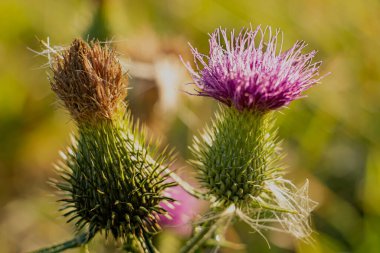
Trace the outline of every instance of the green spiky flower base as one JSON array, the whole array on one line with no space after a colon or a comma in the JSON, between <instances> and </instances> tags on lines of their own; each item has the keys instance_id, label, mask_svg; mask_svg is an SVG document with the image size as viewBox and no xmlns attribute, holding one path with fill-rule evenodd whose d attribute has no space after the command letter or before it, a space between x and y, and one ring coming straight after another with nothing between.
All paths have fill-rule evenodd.
<instances>
[{"instance_id":1,"label":"green spiky flower base","mask_svg":"<svg viewBox=\"0 0 380 253\"><path fill-rule=\"evenodd\" d=\"M271 114L252 113L251 111L246 111L240 112L233 108L220 107L215 119L210 128L207 129L202 139L196 139L192 150L195 156L193 163L200 171L200 179L205 188L209 190L209 194L215 196L218 201L222 202L226 205L233 203L239 207L243 204L252 196L256 196L261 192L266 173L275 154L275 140L271 131L272 126L271 121Z\"/></svg>"},{"instance_id":2,"label":"green spiky flower base","mask_svg":"<svg viewBox=\"0 0 380 253\"><path fill-rule=\"evenodd\" d=\"M131 238L130 235L135 235L139 238L156 233L161 229L158 223L158 214L165 214L166 210L159 206L160 201L174 201L162 194L165 189L176 184L168 182L167 167L163 165L168 159L169 153L164 151L157 155L151 145L146 146L145 137L139 132L133 130L131 121L129 117L116 123L112 121L105 121L95 125L85 124L79 126L79 132L75 142L65 155L63 155L64 160L58 168L62 180L55 183L58 188L65 193L65 197L60 200L65 203L62 209L69 218L68 222L74 221L78 231L87 226L92 231L105 232L106 236L111 233L115 239L120 239L124 241Z\"/></svg>"},{"instance_id":3,"label":"green spiky flower base","mask_svg":"<svg viewBox=\"0 0 380 253\"><path fill-rule=\"evenodd\" d=\"M208 239L216 234L218 230L222 230L237 218L245 222L264 237L262 230L274 230L289 233L299 238L306 238L310 235L311 231L308 221L310 212L316 204L307 197L308 183L299 189L283 177L284 172L278 161L283 157L278 144L274 124L273 113L261 113L250 111L242 111L232 108L221 106L209 128L205 132L201 138L196 138L192 149L195 159L191 161L199 171L199 178L209 197L212 201L212 209L200 222L200 228L182 249L182 253L194 252Z\"/></svg>"}]
</instances>

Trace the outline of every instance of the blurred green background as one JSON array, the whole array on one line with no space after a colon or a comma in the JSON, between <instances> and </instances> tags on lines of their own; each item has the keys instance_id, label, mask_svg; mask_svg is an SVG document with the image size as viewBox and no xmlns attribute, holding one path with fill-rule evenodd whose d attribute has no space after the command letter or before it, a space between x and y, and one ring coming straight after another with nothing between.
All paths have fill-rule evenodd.
<instances>
[{"instance_id":1,"label":"blurred green background","mask_svg":"<svg viewBox=\"0 0 380 253\"><path fill-rule=\"evenodd\" d=\"M322 73L333 72L322 83L307 92L308 98L294 102L278 115L279 135L284 139L283 146L287 154L285 161L289 168L288 177L300 184L309 177L311 197L320 203L312 217L315 245L307 245L282 234L268 233L272 249L267 248L266 242L242 223L227 231L227 238L233 242L245 244L245 249L223 249L222 252L375 252L380 252L380 36L380 2L376 0L324 0L264 1L246 0L228 1L206 0L124 0L85 1L75 0L0 0L0 245L0 252L24 252L71 238L73 230L59 214L54 192L45 182L53 175L52 164L58 157L58 151L69 143L69 135L75 128L66 111L57 103L47 78L46 57L39 56L28 48L38 51L43 49L39 41L49 37L51 45L68 45L74 37L109 39L123 59L123 64L130 77L129 103L134 115L144 121L153 133L179 152L177 166L184 167L189 156L187 148L195 134L205 126L216 107L214 102L201 98L188 96L182 91L189 89L185 84L191 82L177 55L191 61L187 41L204 52L208 52L207 35L219 26L230 28L261 24L283 29L285 48L301 38L309 44L308 50L319 50L318 60L323 60ZM163 253L176 252L183 239L168 230L158 240ZM105 244L100 237L90 244L91 252L116 252L110 241ZM185 174L192 169L187 167L180 170Z\"/></svg>"}]
</instances>

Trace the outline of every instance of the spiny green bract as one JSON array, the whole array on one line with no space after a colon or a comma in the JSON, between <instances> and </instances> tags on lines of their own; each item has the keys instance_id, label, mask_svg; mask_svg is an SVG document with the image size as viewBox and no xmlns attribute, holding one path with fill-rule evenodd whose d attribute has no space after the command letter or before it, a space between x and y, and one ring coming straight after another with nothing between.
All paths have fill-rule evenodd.
<instances>
[{"instance_id":1,"label":"spiny green bract","mask_svg":"<svg viewBox=\"0 0 380 253\"><path fill-rule=\"evenodd\" d=\"M241 206L250 198L258 196L261 192L263 188L263 184L269 175L271 169L275 167L274 163L278 161L275 133L271 119L271 113L266 114L256 113L249 111L238 111L234 108L220 107L215 119L210 128L207 128L201 139L195 138L194 144L192 149L195 159L190 161L200 170L199 177L204 186L212 196L215 196L218 201L228 205L229 203Z\"/></svg>"},{"instance_id":2,"label":"spiny green bract","mask_svg":"<svg viewBox=\"0 0 380 253\"><path fill-rule=\"evenodd\" d=\"M162 165L168 160L169 152L164 151L152 159L155 153L151 145L146 149L144 135L132 129L129 115L125 120L121 120L117 122L103 121L96 125L79 125L79 132L75 142L67 153L63 155L64 160L58 168L62 180L55 183L58 188L63 191L66 197L60 200L65 203L63 209L66 216L70 217L69 221L74 221L78 231L88 224L89 230L104 231L106 236L110 233L117 239L128 239L131 234L138 235L157 232L160 228L157 222L158 214L166 214L165 210L158 205L162 201L173 201L172 199L164 196L163 191L174 184L168 182L167 166Z\"/></svg>"}]
</instances>

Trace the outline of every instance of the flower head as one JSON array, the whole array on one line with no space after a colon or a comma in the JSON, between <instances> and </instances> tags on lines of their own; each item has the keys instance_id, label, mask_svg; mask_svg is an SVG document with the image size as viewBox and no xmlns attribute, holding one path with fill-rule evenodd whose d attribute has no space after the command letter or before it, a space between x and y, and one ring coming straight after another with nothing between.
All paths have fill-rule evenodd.
<instances>
[{"instance_id":1,"label":"flower head","mask_svg":"<svg viewBox=\"0 0 380 253\"><path fill-rule=\"evenodd\" d=\"M123 109L123 102L127 93L127 84L123 78L122 70L114 52L106 46L102 47L99 42L92 42L89 44L80 39L75 39L69 48L61 51L57 53L51 67L53 74L51 81L51 85L52 89L67 108L74 119L78 122L86 122L113 118L116 112Z\"/></svg>"},{"instance_id":2,"label":"flower head","mask_svg":"<svg viewBox=\"0 0 380 253\"><path fill-rule=\"evenodd\" d=\"M219 28L210 35L209 43L210 51L209 56L199 53L197 49L190 47L197 67L195 71L188 62L186 65L197 87L197 95L211 97L229 106L233 106L240 110L253 110L263 112L277 109L288 104L293 100L300 98L303 91L319 81L318 74L320 62L312 63L316 50L305 54L301 51L307 46L303 41L297 41L288 51L282 51L282 45L279 41L279 29L273 35L270 27L264 30L259 26L255 29L244 29L235 37L234 31L228 36L226 30Z\"/></svg>"}]
</instances>

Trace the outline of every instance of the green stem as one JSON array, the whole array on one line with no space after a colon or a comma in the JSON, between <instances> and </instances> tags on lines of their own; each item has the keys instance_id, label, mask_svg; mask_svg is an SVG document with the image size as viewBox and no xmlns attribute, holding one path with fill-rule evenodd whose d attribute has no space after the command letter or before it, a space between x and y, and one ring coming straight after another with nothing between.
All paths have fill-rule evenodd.
<instances>
[{"instance_id":1,"label":"green stem","mask_svg":"<svg viewBox=\"0 0 380 253\"><path fill-rule=\"evenodd\" d=\"M204 223L200 231L193 236L190 240L188 240L184 246L180 251L180 253L192 253L196 251L197 249L203 245L205 241L206 241L212 236L213 232L217 229L219 225L218 224L215 220L211 220Z\"/></svg>"},{"instance_id":2,"label":"green stem","mask_svg":"<svg viewBox=\"0 0 380 253\"><path fill-rule=\"evenodd\" d=\"M31 252L34 253L56 253L61 252L68 249L79 247L88 243L94 236L96 232L94 230L90 230L90 231L85 233L81 233L71 240L67 241L63 243L52 246L38 250Z\"/></svg>"}]
</instances>

